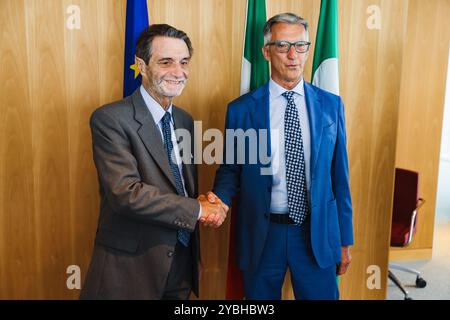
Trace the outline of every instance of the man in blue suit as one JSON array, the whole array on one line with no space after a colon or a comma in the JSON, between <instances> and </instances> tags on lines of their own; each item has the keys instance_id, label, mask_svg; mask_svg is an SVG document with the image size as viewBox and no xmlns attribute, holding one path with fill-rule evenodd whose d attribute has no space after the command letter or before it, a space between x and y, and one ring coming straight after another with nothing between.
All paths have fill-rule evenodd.
<instances>
[{"instance_id":1,"label":"man in blue suit","mask_svg":"<svg viewBox=\"0 0 450 320\"><path fill-rule=\"evenodd\" d=\"M271 66L271 79L267 84L231 102L228 107L225 126L228 131L235 130L246 133L245 143L238 143L239 138L237 133L232 140L228 140L224 152L224 162L217 171L213 191L207 195L212 202L215 195L229 207L237 195L236 251L239 268L243 271L245 295L247 299L281 299L281 291L286 271L290 270L295 299L339 299L336 274L344 274L350 262L349 246L353 244L352 208L349 184L344 110L341 98L303 81L303 70L309 51L308 23L300 17L290 13L275 15L266 22L264 29L264 45L262 53ZM266 150L270 161L261 158ZM256 141L249 133L256 129ZM260 157L252 161L255 151ZM265 129L268 135L261 134Z\"/></svg>"}]
</instances>

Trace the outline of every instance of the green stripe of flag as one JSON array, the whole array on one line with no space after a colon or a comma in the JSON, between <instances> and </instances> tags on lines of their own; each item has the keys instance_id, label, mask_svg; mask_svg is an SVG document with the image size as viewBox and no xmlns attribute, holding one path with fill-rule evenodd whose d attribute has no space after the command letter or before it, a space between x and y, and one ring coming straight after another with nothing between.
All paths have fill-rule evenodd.
<instances>
[{"instance_id":1,"label":"green stripe of flag","mask_svg":"<svg viewBox=\"0 0 450 320\"><path fill-rule=\"evenodd\" d=\"M321 0L320 16L319 19L314 53L312 77L311 80L314 84L324 89L338 94L339 90L338 63L338 55L339 51L338 40L338 0Z\"/></svg>"},{"instance_id":2,"label":"green stripe of flag","mask_svg":"<svg viewBox=\"0 0 450 320\"><path fill-rule=\"evenodd\" d=\"M261 51L264 43L263 32L264 25L266 21L266 11L265 0L248 0L247 7L246 27L244 43L244 49L243 60L243 65L241 78L241 82L245 79L249 79L249 83L241 84L241 93L245 93L242 89L245 91L250 91L255 89L266 83L269 79L269 68L268 63L264 58ZM247 68L249 64L251 68Z\"/></svg>"}]
</instances>

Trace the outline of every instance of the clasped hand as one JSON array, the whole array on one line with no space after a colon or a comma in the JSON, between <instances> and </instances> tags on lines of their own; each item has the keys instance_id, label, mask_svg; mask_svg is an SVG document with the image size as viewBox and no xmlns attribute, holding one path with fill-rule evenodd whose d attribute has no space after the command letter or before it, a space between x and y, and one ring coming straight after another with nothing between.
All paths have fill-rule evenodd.
<instances>
[{"instance_id":1,"label":"clasped hand","mask_svg":"<svg viewBox=\"0 0 450 320\"><path fill-rule=\"evenodd\" d=\"M202 213L199 221L205 226L217 228L223 223L226 217L229 207L220 200L213 192L209 191L206 195L200 195L197 200L199 201L202 209Z\"/></svg>"}]
</instances>

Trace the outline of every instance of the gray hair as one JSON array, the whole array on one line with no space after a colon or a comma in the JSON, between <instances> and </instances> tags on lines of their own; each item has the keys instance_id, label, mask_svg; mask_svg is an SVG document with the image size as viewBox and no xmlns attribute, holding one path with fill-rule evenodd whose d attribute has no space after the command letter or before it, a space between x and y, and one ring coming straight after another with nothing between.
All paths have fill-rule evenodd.
<instances>
[{"instance_id":1,"label":"gray hair","mask_svg":"<svg viewBox=\"0 0 450 320\"><path fill-rule=\"evenodd\" d=\"M308 24L307 20L303 19L303 18L292 13L282 13L272 17L265 23L263 31L264 35L264 47L269 41L270 43L272 26L277 23L284 23L291 24L302 25L308 33Z\"/></svg>"}]
</instances>

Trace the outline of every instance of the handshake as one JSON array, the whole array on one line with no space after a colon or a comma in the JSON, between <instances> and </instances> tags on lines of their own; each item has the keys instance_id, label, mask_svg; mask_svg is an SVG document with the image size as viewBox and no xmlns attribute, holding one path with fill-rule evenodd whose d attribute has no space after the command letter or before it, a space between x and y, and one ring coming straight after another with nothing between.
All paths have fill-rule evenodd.
<instances>
[{"instance_id":1,"label":"handshake","mask_svg":"<svg viewBox=\"0 0 450 320\"><path fill-rule=\"evenodd\" d=\"M209 191L206 195L201 195L197 198L201 206L201 215L199 221L205 226L217 228L223 223L226 217L229 207L220 200L213 192Z\"/></svg>"}]
</instances>

